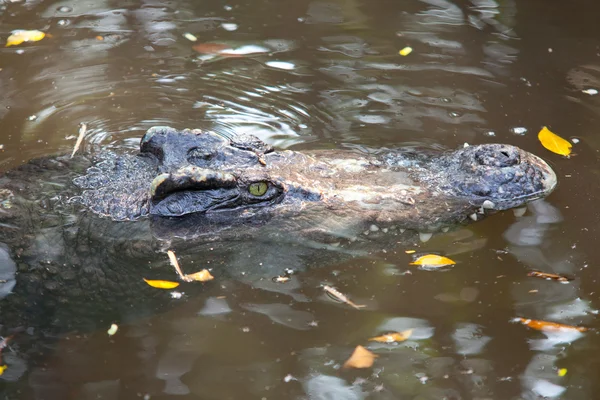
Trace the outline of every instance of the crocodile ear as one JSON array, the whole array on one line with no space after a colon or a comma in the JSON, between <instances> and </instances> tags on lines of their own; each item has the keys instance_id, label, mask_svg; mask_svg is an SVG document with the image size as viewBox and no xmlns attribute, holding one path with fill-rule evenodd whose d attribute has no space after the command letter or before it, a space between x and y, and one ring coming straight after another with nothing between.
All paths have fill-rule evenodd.
<instances>
[{"instance_id":1,"label":"crocodile ear","mask_svg":"<svg viewBox=\"0 0 600 400\"><path fill-rule=\"evenodd\" d=\"M265 154L274 151L272 146L264 142L255 136L250 134L242 134L231 138L230 143L231 146L239 149L244 150L252 151L259 154Z\"/></svg>"}]
</instances>

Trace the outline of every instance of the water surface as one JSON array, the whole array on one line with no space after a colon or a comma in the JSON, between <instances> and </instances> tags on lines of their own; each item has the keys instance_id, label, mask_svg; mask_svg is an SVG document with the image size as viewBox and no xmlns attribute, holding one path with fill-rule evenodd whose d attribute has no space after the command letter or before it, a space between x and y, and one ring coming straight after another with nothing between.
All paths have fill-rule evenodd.
<instances>
[{"instance_id":1,"label":"water surface","mask_svg":"<svg viewBox=\"0 0 600 400\"><path fill-rule=\"evenodd\" d=\"M249 243L199 247L184 258L185 264L212 268L217 278L159 310L134 309L113 338L105 334L112 320L42 341L39 355L27 354L29 330L19 334L1 354L8 368L0 378L0 387L7 398L36 399L138 398L257 399L482 399L593 398L600 369L595 355L598 351L597 237L598 155L600 144L596 131L600 105L599 25L596 20L600 6L588 1L492 0L184 1L5 1L0 8L0 37L2 45L14 29L39 29L49 34L39 42L0 48L0 169L6 170L38 157L72 151L81 121L89 127L81 151L135 151L143 132L153 125L210 129L228 136L248 132L281 149L360 149L409 145L454 148L467 143L504 142L543 156L557 172L560 187L546 200L531 204L521 218L504 212L479 223L434 237L426 243L410 240L373 247L371 252L341 257L335 251L311 252L288 243ZM413 259L405 250L442 253L458 262L450 271L424 271L408 265ZM582 334L546 334L509 321L517 316L593 328ZM547 152L536 139L542 125L575 142L571 159ZM373 367L361 371L340 368L357 344L365 346L379 356ZM392 345L368 343L367 339L383 332L414 329L408 341ZM332 285L368 307L357 311L324 295L323 284ZM576 279L567 284L527 277L530 269L570 275ZM166 278L172 273L166 257L153 261ZM295 271L285 285L271 279ZM398 51L409 45L414 51L404 58Z\"/></svg>"}]
</instances>

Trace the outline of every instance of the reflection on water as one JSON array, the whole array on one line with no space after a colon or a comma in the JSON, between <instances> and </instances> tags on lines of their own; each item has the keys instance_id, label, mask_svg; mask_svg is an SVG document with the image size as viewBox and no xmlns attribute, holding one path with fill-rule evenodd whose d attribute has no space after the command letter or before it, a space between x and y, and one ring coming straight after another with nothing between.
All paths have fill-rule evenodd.
<instances>
[{"instance_id":1,"label":"reflection on water","mask_svg":"<svg viewBox=\"0 0 600 400\"><path fill-rule=\"evenodd\" d=\"M81 121L89 126L82 150L136 150L142 132L154 125L211 129L227 137L248 132L279 148L350 148L397 147L403 144L454 147L467 142L508 142L543 156L556 168L561 186L549 199L531 204L523 217L504 212L474 226L437 235L424 244L411 235L392 237L373 231L371 247L344 253L335 244L290 242L285 236L183 247L178 254L186 267L212 267L215 282L182 285L179 297L141 286L124 287L123 273L173 278L165 255L150 252L139 243L149 232L133 232L116 224L97 230L82 225L77 232L50 224L24 254L33 254L49 286L56 268L83 270L95 275L86 284L112 282L104 304L121 304L117 312L98 302L98 309L56 337L33 326L7 326L0 320L2 336L17 331L0 353L7 367L0 377L0 390L6 399L193 398L328 399L592 398L599 368L591 356L600 344L592 332L537 331L509 321L519 317L597 328L597 212L597 167L600 69L597 59L597 5L580 0L569 3L569 9L539 0L418 0L398 2L351 0L303 0L291 2L67 1L6 1L0 5L0 40L16 29L40 29L49 35L39 42L0 48L0 169L5 170L39 156L71 152ZM567 138L578 138L571 160L545 152L534 135L543 124ZM407 249L451 255L458 264L445 272L412 269ZM35 303L22 305L54 329L80 309ZM19 264L0 246L0 298L19 283ZM358 344L379 355L372 369L347 370L341 366ZM332 285L367 308L357 311L323 294L323 284ZM410 339L393 345L369 342L368 337L413 329ZM575 277L566 284L526 276L530 269ZM111 238L114 248L89 248L96 237ZM105 332L112 322L119 323L119 332L111 338ZM415 50L405 58L397 53L407 45ZM113 315L127 316L124 321L111 321Z\"/></svg>"}]
</instances>

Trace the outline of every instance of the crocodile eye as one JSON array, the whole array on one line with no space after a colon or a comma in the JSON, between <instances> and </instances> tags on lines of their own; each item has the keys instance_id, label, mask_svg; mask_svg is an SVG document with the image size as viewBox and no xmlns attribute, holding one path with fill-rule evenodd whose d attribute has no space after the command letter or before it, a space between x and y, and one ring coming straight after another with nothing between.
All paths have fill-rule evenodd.
<instances>
[{"instance_id":1,"label":"crocodile eye","mask_svg":"<svg viewBox=\"0 0 600 400\"><path fill-rule=\"evenodd\" d=\"M262 196L267 192L268 186L266 182L262 181L260 182L255 182L250 184L248 188L249 193L254 196Z\"/></svg>"}]
</instances>

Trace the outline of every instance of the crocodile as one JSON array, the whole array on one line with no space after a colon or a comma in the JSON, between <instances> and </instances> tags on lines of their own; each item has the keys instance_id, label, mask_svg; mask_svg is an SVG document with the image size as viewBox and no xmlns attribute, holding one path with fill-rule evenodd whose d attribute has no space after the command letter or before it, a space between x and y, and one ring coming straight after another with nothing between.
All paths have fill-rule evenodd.
<instances>
[{"instance_id":1,"label":"crocodile","mask_svg":"<svg viewBox=\"0 0 600 400\"><path fill-rule=\"evenodd\" d=\"M94 328L136 314L152 313L168 301L170 293L148 287L141 277L164 276L168 261L156 254L175 247L185 256L209 243L211 249L246 240L302 242L307 249L297 257L309 259L317 246L347 254L378 235L364 236L370 232L419 232L423 241L433 232L485 218L490 213L513 208L548 195L557 185L556 175L544 160L519 148L503 144L470 145L454 151L415 148L346 150L278 151L250 134L229 138L208 131L153 127L142 136L139 152L127 155L103 150L91 155L47 157L30 162L0 175L0 258L5 262L0 274L0 323L5 327L21 324L61 330ZM212 265L225 264L213 273L228 273L228 260L214 256ZM256 250L255 244L238 247L237 252ZM266 259L267 251L258 255Z\"/></svg>"}]
</instances>

